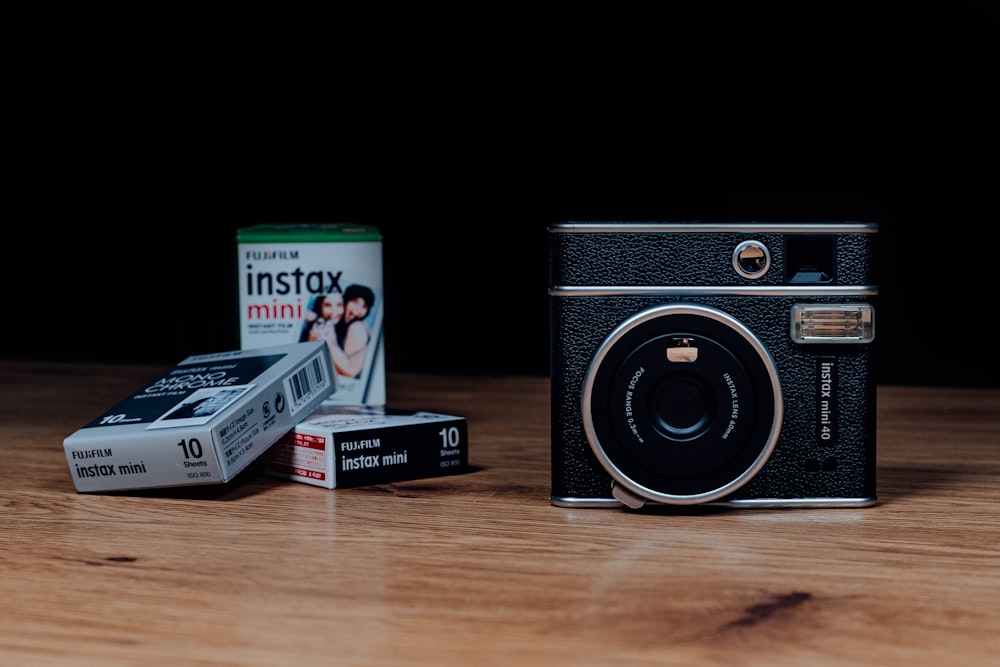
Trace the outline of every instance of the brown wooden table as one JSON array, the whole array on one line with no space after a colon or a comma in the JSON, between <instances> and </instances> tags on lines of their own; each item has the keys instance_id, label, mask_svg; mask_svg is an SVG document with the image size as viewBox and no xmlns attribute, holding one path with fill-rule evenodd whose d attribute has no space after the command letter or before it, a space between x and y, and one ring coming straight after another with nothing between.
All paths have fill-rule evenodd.
<instances>
[{"instance_id":1,"label":"brown wooden table","mask_svg":"<svg viewBox=\"0 0 1000 667\"><path fill-rule=\"evenodd\" d=\"M685 665L1000 665L1000 390L879 387L879 505L867 509L743 510L638 513L617 509L564 509L549 504L549 379L537 377L454 377L389 374L389 404L467 416L469 424L471 473L352 489L328 490L246 472L228 485L95 495L75 492L62 449L62 439L166 368L36 363L0 361L0 665L243 665Z\"/></svg>"}]
</instances>

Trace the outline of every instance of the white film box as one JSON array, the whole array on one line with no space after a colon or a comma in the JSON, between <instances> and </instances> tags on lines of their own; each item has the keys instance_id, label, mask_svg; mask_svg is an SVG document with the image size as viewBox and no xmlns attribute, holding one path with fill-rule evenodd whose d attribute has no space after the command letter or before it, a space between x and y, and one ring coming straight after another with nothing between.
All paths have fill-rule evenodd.
<instances>
[{"instance_id":1,"label":"white film box","mask_svg":"<svg viewBox=\"0 0 1000 667\"><path fill-rule=\"evenodd\" d=\"M386 401L386 382L383 325L384 308L382 241L381 233L373 226L345 223L302 223L298 224L264 224L237 229L238 304L240 348L249 349L308 340L326 340L330 348L333 372L337 374L337 392L327 401L336 404L384 405Z\"/></svg>"},{"instance_id":2,"label":"white film box","mask_svg":"<svg viewBox=\"0 0 1000 667\"><path fill-rule=\"evenodd\" d=\"M328 350L321 341L188 357L166 374L153 381L66 438L63 446L77 492L109 491L228 482L336 391L336 378L331 374Z\"/></svg>"},{"instance_id":3,"label":"white film box","mask_svg":"<svg viewBox=\"0 0 1000 667\"><path fill-rule=\"evenodd\" d=\"M373 406L324 406L312 413L270 448L258 463L263 473L331 489L433 477L463 472L468 469L468 432L466 420L462 417L419 411L409 411Z\"/></svg>"}]
</instances>

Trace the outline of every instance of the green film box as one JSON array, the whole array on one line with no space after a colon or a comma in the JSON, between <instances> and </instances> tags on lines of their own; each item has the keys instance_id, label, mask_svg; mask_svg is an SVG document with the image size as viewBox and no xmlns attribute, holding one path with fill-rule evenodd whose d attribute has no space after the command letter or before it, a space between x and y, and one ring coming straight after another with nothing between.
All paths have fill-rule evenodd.
<instances>
[{"instance_id":1,"label":"green film box","mask_svg":"<svg viewBox=\"0 0 1000 667\"><path fill-rule=\"evenodd\" d=\"M337 376L338 391L327 401L336 404L385 405L386 387L383 325L384 307L382 236L378 229L368 225L344 223L304 223L300 224L267 224L237 229L238 302L240 346L245 349L316 340L327 342L331 357L331 367Z\"/></svg>"},{"instance_id":2,"label":"green film box","mask_svg":"<svg viewBox=\"0 0 1000 667\"><path fill-rule=\"evenodd\" d=\"M319 341L256 349L191 356L64 439L64 451L77 492L94 492L228 482L336 391L336 379L331 373L327 346Z\"/></svg>"},{"instance_id":3,"label":"green film box","mask_svg":"<svg viewBox=\"0 0 1000 667\"><path fill-rule=\"evenodd\" d=\"M258 462L262 472L274 476L332 489L432 477L463 472L468 468L468 432L466 420L461 417L427 412L398 410L377 406L324 405L308 416L291 431L278 440Z\"/></svg>"}]
</instances>

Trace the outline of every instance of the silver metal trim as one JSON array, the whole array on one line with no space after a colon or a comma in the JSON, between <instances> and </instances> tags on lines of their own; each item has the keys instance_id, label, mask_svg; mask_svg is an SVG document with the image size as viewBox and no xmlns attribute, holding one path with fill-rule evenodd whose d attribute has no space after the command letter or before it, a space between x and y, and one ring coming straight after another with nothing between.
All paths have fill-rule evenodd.
<instances>
[{"instance_id":1,"label":"silver metal trim","mask_svg":"<svg viewBox=\"0 0 1000 667\"><path fill-rule=\"evenodd\" d=\"M785 509L796 508L811 509L834 508L855 508L870 507L876 505L878 501L876 497L864 497L860 498L807 498L785 499L768 498L754 499L744 499L703 503L705 506L718 507L727 507L739 509ZM622 503L613 498L583 498L550 496L550 502L553 506L568 508L586 508L603 509L617 507L625 508ZM663 503L651 503L656 506Z\"/></svg>"},{"instance_id":2,"label":"silver metal trim","mask_svg":"<svg viewBox=\"0 0 1000 667\"><path fill-rule=\"evenodd\" d=\"M584 498L568 497L550 496L550 503L558 507L597 508L622 507L623 505L617 500L613 498Z\"/></svg>"},{"instance_id":3,"label":"silver metal trim","mask_svg":"<svg viewBox=\"0 0 1000 667\"><path fill-rule=\"evenodd\" d=\"M606 223L565 222L548 225L549 233L702 233L721 232L786 233L850 233L877 233L878 223L685 223L652 223L648 222Z\"/></svg>"},{"instance_id":4,"label":"silver metal trim","mask_svg":"<svg viewBox=\"0 0 1000 667\"><path fill-rule=\"evenodd\" d=\"M783 422L784 399L776 365L762 342L741 322L723 311L697 304L671 304L656 306L640 311L624 321L609 334L600 345L584 375L581 408L584 431L591 449L601 465L617 484L636 496L637 508L641 502L650 501L671 504L686 505L706 503L733 493L753 478L765 464L776 446ZM774 401L771 428L766 441L757 457L745 471L716 489L691 495L668 494L644 486L633 480L618 467L601 446L592 416L591 403L595 378L608 351L628 332L648 321L677 314L698 316L721 323L740 335L753 349L768 372Z\"/></svg>"},{"instance_id":5,"label":"silver metal trim","mask_svg":"<svg viewBox=\"0 0 1000 667\"><path fill-rule=\"evenodd\" d=\"M753 499L741 499L721 502L717 504L731 507L747 509L754 508L846 508L869 507L877 504L877 498L872 497L864 498L812 498L778 499L767 498Z\"/></svg>"},{"instance_id":6,"label":"silver metal trim","mask_svg":"<svg viewBox=\"0 0 1000 667\"><path fill-rule=\"evenodd\" d=\"M549 296L698 296L721 295L786 296L804 295L815 296L873 296L878 294L878 287L873 285L853 286L829 286L811 285L793 286L787 285L775 286L656 286L553 286L548 289Z\"/></svg>"}]
</instances>

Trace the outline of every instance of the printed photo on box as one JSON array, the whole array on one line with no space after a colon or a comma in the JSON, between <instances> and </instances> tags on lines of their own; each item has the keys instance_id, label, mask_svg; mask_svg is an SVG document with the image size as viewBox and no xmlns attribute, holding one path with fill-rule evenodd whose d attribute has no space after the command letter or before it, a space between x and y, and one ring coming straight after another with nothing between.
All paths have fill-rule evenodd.
<instances>
[{"instance_id":1,"label":"printed photo on box","mask_svg":"<svg viewBox=\"0 0 1000 667\"><path fill-rule=\"evenodd\" d=\"M344 380L367 381L375 356L374 350L380 337L378 333L381 326L381 303L374 289L366 285L350 284L342 293L337 290L312 298L304 316L299 338L300 342L323 340L328 344L338 378L345 387L351 383Z\"/></svg>"}]
</instances>

